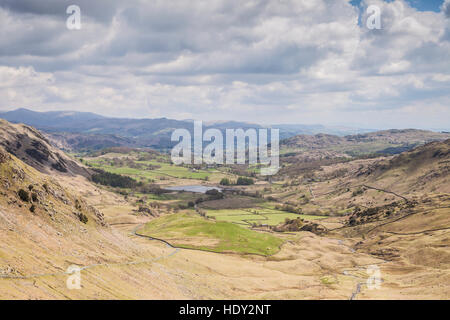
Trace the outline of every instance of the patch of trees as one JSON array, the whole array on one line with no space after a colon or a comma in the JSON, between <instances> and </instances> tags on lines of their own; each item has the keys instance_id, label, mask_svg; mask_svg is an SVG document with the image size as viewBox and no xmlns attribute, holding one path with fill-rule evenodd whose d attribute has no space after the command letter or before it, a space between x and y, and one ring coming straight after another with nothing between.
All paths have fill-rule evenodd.
<instances>
[{"instance_id":1,"label":"patch of trees","mask_svg":"<svg viewBox=\"0 0 450 320\"><path fill-rule=\"evenodd\" d=\"M227 186L231 185L231 181L227 178L223 178L222 180L221 178L220 185Z\"/></svg>"},{"instance_id":2,"label":"patch of trees","mask_svg":"<svg viewBox=\"0 0 450 320\"><path fill-rule=\"evenodd\" d=\"M210 189L205 192L206 196L207 194L209 198L209 200L217 200L222 199L224 198L224 194L218 190L216 189Z\"/></svg>"},{"instance_id":3,"label":"patch of trees","mask_svg":"<svg viewBox=\"0 0 450 320\"><path fill-rule=\"evenodd\" d=\"M244 177L239 177L236 182L236 185L252 185L254 184L254 180L252 178Z\"/></svg>"},{"instance_id":4,"label":"patch of trees","mask_svg":"<svg viewBox=\"0 0 450 320\"><path fill-rule=\"evenodd\" d=\"M127 176L123 176L119 174L112 173L99 169L94 169L95 173L91 177L93 182L107 186L123 188L133 188L138 186L142 184L132 178Z\"/></svg>"},{"instance_id":5,"label":"patch of trees","mask_svg":"<svg viewBox=\"0 0 450 320\"><path fill-rule=\"evenodd\" d=\"M96 168L94 173L91 178L93 182L107 186L124 189L128 188L133 189L139 193L160 195L171 192L170 190L166 190L155 184L146 184L140 181L136 181L136 180L130 177L118 174L108 172L101 169ZM123 195L128 195L128 191L127 193L126 190L119 190L119 193Z\"/></svg>"},{"instance_id":6,"label":"patch of trees","mask_svg":"<svg viewBox=\"0 0 450 320\"><path fill-rule=\"evenodd\" d=\"M141 182L138 187L138 191L142 193L147 194L152 193L150 194L160 195L162 194L171 192L170 190L166 190L155 184L147 184L143 185Z\"/></svg>"},{"instance_id":7,"label":"patch of trees","mask_svg":"<svg viewBox=\"0 0 450 320\"><path fill-rule=\"evenodd\" d=\"M248 177L241 177L240 176L234 184L230 179L226 178L222 178L219 184L224 186L237 185L252 185L254 184L254 180L252 178Z\"/></svg>"},{"instance_id":8,"label":"patch of trees","mask_svg":"<svg viewBox=\"0 0 450 320\"><path fill-rule=\"evenodd\" d=\"M29 202L30 200L29 192L23 189L21 189L18 191L18 195L20 199L24 202Z\"/></svg>"}]
</instances>

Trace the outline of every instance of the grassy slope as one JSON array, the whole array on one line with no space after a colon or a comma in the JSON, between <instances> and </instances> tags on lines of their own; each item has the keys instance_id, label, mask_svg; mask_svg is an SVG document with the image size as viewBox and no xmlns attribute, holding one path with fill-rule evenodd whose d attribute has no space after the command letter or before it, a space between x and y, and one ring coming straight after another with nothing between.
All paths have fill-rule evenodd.
<instances>
[{"instance_id":1,"label":"grassy slope","mask_svg":"<svg viewBox=\"0 0 450 320\"><path fill-rule=\"evenodd\" d=\"M211 210L207 210L207 216L213 216L219 221L226 221L246 225L253 223L258 223L270 225L274 226L285 221L286 218L292 219L301 218L307 220L314 220L324 218L320 216L304 215L300 215L283 211L271 209L262 209L257 208L253 209L237 209Z\"/></svg>"},{"instance_id":2,"label":"grassy slope","mask_svg":"<svg viewBox=\"0 0 450 320\"><path fill-rule=\"evenodd\" d=\"M96 158L91 158L87 159L87 162L94 167L99 168L112 173L127 175L137 179L166 179L170 178L181 179L190 179L205 180L206 178L211 181L221 181L219 180L227 175L214 169L201 170L193 171L188 168L174 165L161 161L135 161L135 163L145 166L153 165L159 167L153 170L132 168L126 166L120 167L114 167L106 158L98 157Z\"/></svg>"},{"instance_id":3,"label":"grassy slope","mask_svg":"<svg viewBox=\"0 0 450 320\"><path fill-rule=\"evenodd\" d=\"M217 222L204 219L194 214L181 213L169 215L153 220L144 226L138 233L158 238L162 238L180 247L191 248L223 253L224 252L231 252L248 254L271 255L278 252L283 240L271 235L257 232L249 230L228 222ZM195 240L196 245L189 243L189 239Z\"/></svg>"}]
</instances>

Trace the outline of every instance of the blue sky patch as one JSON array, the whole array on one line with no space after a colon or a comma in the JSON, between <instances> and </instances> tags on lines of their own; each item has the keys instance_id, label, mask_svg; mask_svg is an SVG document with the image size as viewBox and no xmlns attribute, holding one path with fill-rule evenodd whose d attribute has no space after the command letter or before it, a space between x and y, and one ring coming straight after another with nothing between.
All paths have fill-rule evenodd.
<instances>
[{"instance_id":1,"label":"blue sky patch","mask_svg":"<svg viewBox=\"0 0 450 320\"><path fill-rule=\"evenodd\" d=\"M444 0L406 0L406 1L410 6L415 8L419 10L420 11L430 11L439 12ZM350 1L350 3L355 6L359 6L362 0L354 0ZM385 0L385 2L392 2L395 0Z\"/></svg>"}]
</instances>

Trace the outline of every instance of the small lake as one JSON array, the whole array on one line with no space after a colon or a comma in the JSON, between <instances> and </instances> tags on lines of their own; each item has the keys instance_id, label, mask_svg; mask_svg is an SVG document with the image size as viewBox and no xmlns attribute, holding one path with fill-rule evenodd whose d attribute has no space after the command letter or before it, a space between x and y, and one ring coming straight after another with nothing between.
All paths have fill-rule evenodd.
<instances>
[{"instance_id":1,"label":"small lake","mask_svg":"<svg viewBox=\"0 0 450 320\"><path fill-rule=\"evenodd\" d=\"M198 185L188 185L184 186L181 186L165 187L164 190L179 191L193 192L200 193L206 193L206 191L214 189L221 191L222 189L220 188L208 186Z\"/></svg>"}]
</instances>

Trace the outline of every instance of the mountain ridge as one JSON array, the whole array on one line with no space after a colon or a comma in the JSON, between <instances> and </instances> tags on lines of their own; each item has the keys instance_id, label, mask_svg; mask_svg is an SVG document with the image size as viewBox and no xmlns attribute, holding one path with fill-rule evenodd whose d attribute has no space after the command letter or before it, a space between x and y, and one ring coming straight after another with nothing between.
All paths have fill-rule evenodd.
<instances>
[{"instance_id":1,"label":"mountain ridge","mask_svg":"<svg viewBox=\"0 0 450 320\"><path fill-rule=\"evenodd\" d=\"M91 112L60 111L37 112L24 108L11 111L0 113L0 117L13 123L23 123L43 131L52 144L69 151L89 151L118 146L124 146L138 148L151 148L162 151L172 148L174 144L171 140L171 132L176 129L186 129L192 133L193 129L193 120L177 120L165 118L149 119L115 118L102 116ZM332 147L331 152L339 156L354 155L359 153L366 154L372 152L388 154L397 154L425 143L450 137L450 134L416 129L396 129L377 131L333 126L284 124L268 126L232 120L233 121L207 121L203 122L205 130L209 128L216 128L223 132L227 129L245 129L278 128L280 132L281 146L287 149L323 150Z\"/></svg>"},{"instance_id":2,"label":"mountain ridge","mask_svg":"<svg viewBox=\"0 0 450 320\"><path fill-rule=\"evenodd\" d=\"M191 131L193 126L192 124L193 120L179 120L164 118L146 118L140 119L107 117L88 112L66 111L58 111L38 112L23 108L5 112L0 112L0 117L8 121L15 123L23 123L44 131L49 134L65 132L75 134L100 134L135 139L137 145L145 147L153 147L166 148L171 145L170 140L170 131L177 129L187 129ZM343 135L353 133L364 133L372 130L331 126L295 124L286 124L262 125L258 124L232 120L225 121L204 121L203 123L205 128L216 128L221 130L242 128L245 129L253 128L257 129L264 128L276 128L280 129L280 139L288 138L297 134L315 134L321 132L326 132L334 134Z\"/></svg>"},{"instance_id":3,"label":"mountain ridge","mask_svg":"<svg viewBox=\"0 0 450 320\"><path fill-rule=\"evenodd\" d=\"M90 176L90 170L84 167L70 158L65 154L51 145L50 141L39 131L29 126L21 124L12 124L5 120L0 119L0 144L6 151L42 173L55 173L73 175L82 175L86 177Z\"/></svg>"}]
</instances>

